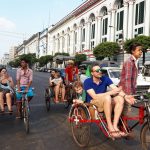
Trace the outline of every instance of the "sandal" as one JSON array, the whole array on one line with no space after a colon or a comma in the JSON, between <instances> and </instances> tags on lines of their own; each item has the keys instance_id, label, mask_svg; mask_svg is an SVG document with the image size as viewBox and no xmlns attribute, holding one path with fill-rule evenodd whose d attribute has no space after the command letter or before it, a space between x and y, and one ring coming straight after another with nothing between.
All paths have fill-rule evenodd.
<instances>
[{"instance_id":1,"label":"sandal","mask_svg":"<svg viewBox=\"0 0 150 150\"><path fill-rule=\"evenodd\" d=\"M120 138L121 136L118 131L109 131L109 133L110 137L115 138Z\"/></svg>"},{"instance_id":2,"label":"sandal","mask_svg":"<svg viewBox=\"0 0 150 150\"><path fill-rule=\"evenodd\" d=\"M118 132L118 135L119 133L121 137L126 137L128 135L124 132L119 130L115 131Z\"/></svg>"}]
</instances>

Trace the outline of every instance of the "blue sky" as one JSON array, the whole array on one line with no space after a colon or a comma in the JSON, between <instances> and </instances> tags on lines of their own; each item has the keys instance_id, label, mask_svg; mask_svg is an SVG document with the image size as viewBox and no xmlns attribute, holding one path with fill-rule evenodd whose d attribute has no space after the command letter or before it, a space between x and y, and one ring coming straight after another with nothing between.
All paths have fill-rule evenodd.
<instances>
[{"instance_id":1,"label":"blue sky","mask_svg":"<svg viewBox=\"0 0 150 150\"><path fill-rule=\"evenodd\" d=\"M54 24L65 16L78 6L86 0L0 0L0 58L3 56L4 52L8 52L10 47L16 45L21 44L23 40L23 39L28 38L34 34L40 31L44 28L48 27L48 25Z\"/></svg>"}]
</instances>

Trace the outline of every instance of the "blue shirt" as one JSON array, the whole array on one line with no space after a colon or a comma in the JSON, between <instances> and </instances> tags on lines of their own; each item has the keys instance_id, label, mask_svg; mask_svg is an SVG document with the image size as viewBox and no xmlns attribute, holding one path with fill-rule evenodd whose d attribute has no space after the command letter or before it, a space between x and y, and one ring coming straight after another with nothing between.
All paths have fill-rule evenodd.
<instances>
[{"instance_id":1,"label":"blue shirt","mask_svg":"<svg viewBox=\"0 0 150 150\"><path fill-rule=\"evenodd\" d=\"M93 78L92 77L85 80L84 83L84 89L86 92L86 102L88 102L88 103L93 99L87 92L87 90L92 89L94 90L96 94L105 93L107 91L107 87L112 84L113 84L112 80L109 78L105 76L103 76L99 79L102 81L98 84L97 84L93 82Z\"/></svg>"}]
</instances>

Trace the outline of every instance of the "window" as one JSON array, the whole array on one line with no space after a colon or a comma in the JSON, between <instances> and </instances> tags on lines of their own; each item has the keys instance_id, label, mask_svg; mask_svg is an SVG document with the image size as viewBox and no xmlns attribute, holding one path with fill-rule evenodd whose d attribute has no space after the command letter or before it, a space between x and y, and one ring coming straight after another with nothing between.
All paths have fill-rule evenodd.
<instances>
[{"instance_id":1,"label":"window","mask_svg":"<svg viewBox=\"0 0 150 150\"><path fill-rule=\"evenodd\" d=\"M91 46L90 49L93 50L95 42L93 41L91 41L90 46Z\"/></svg>"},{"instance_id":2,"label":"window","mask_svg":"<svg viewBox=\"0 0 150 150\"><path fill-rule=\"evenodd\" d=\"M77 32L74 33L75 40L75 44L77 44Z\"/></svg>"},{"instance_id":3,"label":"window","mask_svg":"<svg viewBox=\"0 0 150 150\"><path fill-rule=\"evenodd\" d=\"M95 24L92 24L91 27L91 39L94 39L95 37Z\"/></svg>"},{"instance_id":4,"label":"window","mask_svg":"<svg viewBox=\"0 0 150 150\"><path fill-rule=\"evenodd\" d=\"M124 11L121 11L117 13L117 31L122 30L123 30L123 23L124 15Z\"/></svg>"},{"instance_id":5,"label":"window","mask_svg":"<svg viewBox=\"0 0 150 150\"><path fill-rule=\"evenodd\" d=\"M108 23L108 18L104 18L106 19L103 19L103 28L102 35L107 35L107 31Z\"/></svg>"},{"instance_id":6,"label":"window","mask_svg":"<svg viewBox=\"0 0 150 150\"><path fill-rule=\"evenodd\" d=\"M85 42L85 28L83 28L82 31L82 42Z\"/></svg>"},{"instance_id":7,"label":"window","mask_svg":"<svg viewBox=\"0 0 150 150\"><path fill-rule=\"evenodd\" d=\"M107 42L107 38L105 37L106 38L102 38L102 42Z\"/></svg>"},{"instance_id":8,"label":"window","mask_svg":"<svg viewBox=\"0 0 150 150\"><path fill-rule=\"evenodd\" d=\"M135 20L135 25L141 24L144 23L144 1L141 2L137 4L136 3L136 7Z\"/></svg>"}]
</instances>

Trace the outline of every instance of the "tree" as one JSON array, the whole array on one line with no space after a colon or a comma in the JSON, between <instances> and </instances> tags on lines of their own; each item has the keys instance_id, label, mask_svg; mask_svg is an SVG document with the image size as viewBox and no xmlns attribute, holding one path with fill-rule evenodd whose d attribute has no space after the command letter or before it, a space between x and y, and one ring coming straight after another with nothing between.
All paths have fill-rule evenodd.
<instances>
[{"instance_id":1,"label":"tree","mask_svg":"<svg viewBox=\"0 0 150 150\"><path fill-rule=\"evenodd\" d=\"M39 58L38 63L39 61L39 66L42 67L45 65L48 65L46 64L53 61L53 56L49 55L45 56L43 56Z\"/></svg>"},{"instance_id":2,"label":"tree","mask_svg":"<svg viewBox=\"0 0 150 150\"><path fill-rule=\"evenodd\" d=\"M118 44L119 43L113 42L103 42L105 43L101 43L98 45L93 49L93 53L97 60L101 60L106 57L110 58L111 57L119 53L120 52L120 48Z\"/></svg>"},{"instance_id":3,"label":"tree","mask_svg":"<svg viewBox=\"0 0 150 150\"><path fill-rule=\"evenodd\" d=\"M138 36L135 38L127 40L124 44L124 48L128 54L130 49L130 48L132 44L137 43L142 45L143 49L143 65L145 62L145 53L148 51L146 50L150 48L150 36L146 36L142 35L143 36Z\"/></svg>"},{"instance_id":4,"label":"tree","mask_svg":"<svg viewBox=\"0 0 150 150\"><path fill-rule=\"evenodd\" d=\"M37 62L36 54L35 53L31 54L30 53L28 54L24 54L19 56L20 61L22 59L23 59L27 60L29 64L30 67Z\"/></svg>"},{"instance_id":5,"label":"tree","mask_svg":"<svg viewBox=\"0 0 150 150\"><path fill-rule=\"evenodd\" d=\"M56 53L55 53L54 57L58 55L69 56L70 56L69 53L61 52L63 53L58 52Z\"/></svg>"},{"instance_id":6,"label":"tree","mask_svg":"<svg viewBox=\"0 0 150 150\"><path fill-rule=\"evenodd\" d=\"M76 54L75 57L75 61L79 66L82 61L86 61L87 59L85 54Z\"/></svg>"}]
</instances>

